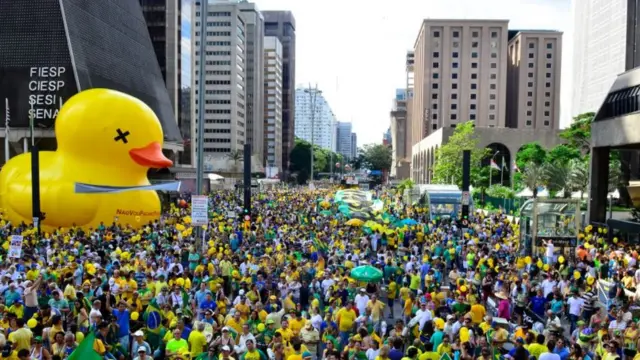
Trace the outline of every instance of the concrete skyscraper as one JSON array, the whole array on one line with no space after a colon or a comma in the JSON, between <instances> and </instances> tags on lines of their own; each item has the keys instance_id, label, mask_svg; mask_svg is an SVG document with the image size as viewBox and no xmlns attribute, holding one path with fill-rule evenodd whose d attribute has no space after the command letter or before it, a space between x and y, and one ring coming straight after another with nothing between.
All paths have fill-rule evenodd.
<instances>
[{"instance_id":1,"label":"concrete skyscraper","mask_svg":"<svg viewBox=\"0 0 640 360\"><path fill-rule=\"evenodd\" d=\"M412 104L411 123L412 143L416 144L430 134L442 127L454 127L459 123L474 120L477 127L504 127L506 111L507 39L507 20L445 20L427 19L423 21L415 45L414 80L415 84Z\"/></svg>"},{"instance_id":2,"label":"concrete skyscraper","mask_svg":"<svg viewBox=\"0 0 640 360\"><path fill-rule=\"evenodd\" d=\"M352 157L351 143L352 123L350 122L337 122L336 148L336 152L342 155L346 160L350 160Z\"/></svg>"},{"instance_id":3,"label":"concrete skyscraper","mask_svg":"<svg viewBox=\"0 0 640 360\"><path fill-rule=\"evenodd\" d=\"M296 26L293 14L289 11L263 11L265 36L273 36L277 37L282 45L283 51L283 75L282 122L282 165L286 173L288 170L290 153L294 146L295 132L295 53L296 40L295 33Z\"/></svg>"},{"instance_id":4,"label":"concrete skyscraper","mask_svg":"<svg viewBox=\"0 0 640 360\"><path fill-rule=\"evenodd\" d=\"M627 0L577 0L572 2L574 19L573 82L571 115L575 116L587 112L594 112L598 110L617 75L625 71L625 47L627 35Z\"/></svg>"},{"instance_id":5,"label":"concrete skyscraper","mask_svg":"<svg viewBox=\"0 0 640 360\"><path fill-rule=\"evenodd\" d=\"M282 45L277 37L265 37L264 43L264 141L265 167L277 167L277 173L283 172L282 161L282 101L283 95L282 66L283 58Z\"/></svg>"},{"instance_id":6,"label":"concrete skyscraper","mask_svg":"<svg viewBox=\"0 0 640 360\"><path fill-rule=\"evenodd\" d=\"M328 103L319 90L306 88L300 88L296 90L295 104L296 102L295 125L295 136L310 142L322 148L334 151L336 150L336 128L337 122L334 114Z\"/></svg>"},{"instance_id":7,"label":"concrete skyscraper","mask_svg":"<svg viewBox=\"0 0 640 360\"><path fill-rule=\"evenodd\" d=\"M351 135L351 159L355 159L357 156L357 134L354 132L352 132Z\"/></svg>"}]
</instances>

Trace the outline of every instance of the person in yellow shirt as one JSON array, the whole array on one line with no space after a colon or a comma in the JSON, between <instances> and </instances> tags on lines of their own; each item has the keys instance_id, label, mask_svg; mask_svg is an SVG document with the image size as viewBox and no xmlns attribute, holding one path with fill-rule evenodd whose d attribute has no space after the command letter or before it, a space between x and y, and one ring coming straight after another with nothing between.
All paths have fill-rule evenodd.
<instances>
[{"instance_id":1,"label":"person in yellow shirt","mask_svg":"<svg viewBox=\"0 0 640 360\"><path fill-rule=\"evenodd\" d=\"M19 301L15 301L8 309L8 312L11 313L15 314L18 319L22 319L24 318L24 314L25 308L23 305L21 300L17 300Z\"/></svg>"},{"instance_id":2,"label":"person in yellow shirt","mask_svg":"<svg viewBox=\"0 0 640 360\"><path fill-rule=\"evenodd\" d=\"M536 338L536 342L529 345L528 350L531 357L535 357L537 360L541 354L545 353L550 351L546 345L545 344L545 337L543 334L539 334Z\"/></svg>"},{"instance_id":3,"label":"person in yellow shirt","mask_svg":"<svg viewBox=\"0 0 640 360\"><path fill-rule=\"evenodd\" d=\"M348 301L346 306L339 310L337 315L337 319L339 330L339 335L342 347L343 346L347 345L349 340L349 336L354 324L357 315L355 310L355 306L353 301Z\"/></svg>"},{"instance_id":4,"label":"person in yellow shirt","mask_svg":"<svg viewBox=\"0 0 640 360\"><path fill-rule=\"evenodd\" d=\"M405 284L400 288L399 293L400 298L403 302L404 303L410 296L410 290Z\"/></svg>"},{"instance_id":5,"label":"person in yellow shirt","mask_svg":"<svg viewBox=\"0 0 640 360\"><path fill-rule=\"evenodd\" d=\"M410 283L409 287L413 294L417 294L417 292L419 289L421 285L421 277L417 270L414 270L410 275Z\"/></svg>"},{"instance_id":6,"label":"person in yellow shirt","mask_svg":"<svg viewBox=\"0 0 640 360\"><path fill-rule=\"evenodd\" d=\"M192 331L189 335L188 340L189 346L191 350L191 354L192 358L194 358L201 354L204 350L205 346L207 342L205 335L203 334L205 327L205 322L199 322L198 325L197 330Z\"/></svg>"},{"instance_id":7,"label":"person in yellow shirt","mask_svg":"<svg viewBox=\"0 0 640 360\"><path fill-rule=\"evenodd\" d=\"M443 342L439 345L437 349L437 353L442 357L444 354L448 354L450 358L451 357L452 357L453 352L452 351L452 345L451 347L449 336L444 335L446 336L443 337Z\"/></svg>"},{"instance_id":8,"label":"person in yellow shirt","mask_svg":"<svg viewBox=\"0 0 640 360\"><path fill-rule=\"evenodd\" d=\"M377 298L377 295L373 294L367 304L367 308L371 310L372 321L373 320L375 324L383 319L383 313L385 305L384 303Z\"/></svg>"},{"instance_id":9,"label":"person in yellow shirt","mask_svg":"<svg viewBox=\"0 0 640 360\"><path fill-rule=\"evenodd\" d=\"M122 287L121 290L123 297L123 298L130 299L133 297L133 293L138 290L138 285L133 276L135 272L131 272L127 273L121 284Z\"/></svg>"},{"instance_id":10,"label":"person in yellow shirt","mask_svg":"<svg viewBox=\"0 0 640 360\"><path fill-rule=\"evenodd\" d=\"M393 311L395 300L398 294L398 287L396 282L392 280L391 281L387 287L387 304L390 310L390 317L393 318L394 316Z\"/></svg>"},{"instance_id":11,"label":"person in yellow shirt","mask_svg":"<svg viewBox=\"0 0 640 360\"><path fill-rule=\"evenodd\" d=\"M276 333L280 333L284 342L287 343L291 342L291 340L294 336L293 332L289 326L289 321L284 319L281 323L281 328L277 330L276 329Z\"/></svg>"},{"instance_id":12,"label":"person in yellow shirt","mask_svg":"<svg viewBox=\"0 0 640 360\"><path fill-rule=\"evenodd\" d=\"M302 317L302 313L300 311L296 311L298 312L295 312L295 318L293 318L289 321L289 325L295 337L299 335L301 330L304 326L305 325L307 320Z\"/></svg>"},{"instance_id":13,"label":"person in yellow shirt","mask_svg":"<svg viewBox=\"0 0 640 360\"><path fill-rule=\"evenodd\" d=\"M478 325L482 322L482 320L486 314L486 310L484 306L481 304L477 303L473 305L472 305L469 312L473 324Z\"/></svg>"},{"instance_id":14,"label":"person in yellow shirt","mask_svg":"<svg viewBox=\"0 0 640 360\"><path fill-rule=\"evenodd\" d=\"M237 334L241 333L244 322L241 317L241 313L237 311L233 310L235 311L233 315L229 317L228 318L225 325L232 328L236 333Z\"/></svg>"},{"instance_id":15,"label":"person in yellow shirt","mask_svg":"<svg viewBox=\"0 0 640 360\"><path fill-rule=\"evenodd\" d=\"M416 295L410 294L409 298L405 300L403 310L403 314L405 318L405 319L408 323L411 320L414 302L415 296Z\"/></svg>"}]
</instances>

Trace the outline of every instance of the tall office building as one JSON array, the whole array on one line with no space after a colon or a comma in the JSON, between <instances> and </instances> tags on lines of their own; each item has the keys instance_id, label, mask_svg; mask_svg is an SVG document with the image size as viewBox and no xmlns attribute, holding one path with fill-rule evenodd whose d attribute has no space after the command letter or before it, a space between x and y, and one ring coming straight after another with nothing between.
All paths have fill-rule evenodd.
<instances>
[{"instance_id":1,"label":"tall office building","mask_svg":"<svg viewBox=\"0 0 640 360\"><path fill-rule=\"evenodd\" d=\"M142 7L143 13L156 56L170 97L176 119L179 119L181 105L181 0L139 0Z\"/></svg>"},{"instance_id":2,"label":"tall office building","mask_svg":"<svg viewBox=\"0 0 640 360\"><path fill-rule=\"evenodd\" d=\"M282 45L277 37L265 37L264 42L264 139L264 151L265 157L264 161L266 167L277 167L277 173L283 172L282 161L282 102L283 92L282 69L283 56Z\"/></svg>"},{"instance_id":3,"label":"tall office building","mask_svg":"<svg viewBox=\"0 0 640 360\"><path fill-rule=\"evenodd\" d=\"M508 20L440 20L428 19L423 21L414 48L414 89L411 119L412 141L414 145L437 129L444 127L454 127L459 123L474 120L477 127L504 127L506 115L506 92Z\"/></svg>"},{"instance_id":4,"label":"tall office building","mask_svg":"<svg viewBox=\"0 0 640 360\"><path fill-rule=\"evenodd\" d=\"M407 89L396 89L396 96L392 104L390 129L391 133L392 157L392 163L390 176L402 179L409 177L409 162L410 154L406 153L407 145L407 104Z\"/></svg>"},{"instance_id":5,"label":"tall office building","mask_svg":"<svg viewBox=\"0 0 640 360\"><path fill-rule=\"evenodd\" d=\"M594 112L598 110L617 75L625 71L625 47L627 35L627 0L573 0L574 32L572 107L571 112L572 117L587 112Z\"/></svg>"},{"instance_id":6,"label":"tall office building","mask_svg":"<svg viewBox=\"0 0 640 360\"><path fill-rule=\"evenodd\" d=\"M529 129L535 128L552 129L558 129L560 125L560 98L562 39L562 33L557 31L533 30L510 30L508 47L507 104L507 127Z\"/></svg>"},{"instance_id":7,"label":"tall office building","mask_svg":"<svg viewBox=\"0 0 640 360\"><path fill-rule=\"evenodd\" d=\"M217 159L224 158L231 152L242 151L247 137L246 98L246 51L247 47L246 22L240 7L235 3L226 2L220 3L205 3L207 7L206 25L205 64L200 64L200 35L202 6L198 0L192 7L192 46L194 54L192 58L192 123L194 138L192 142L192 158L195 159L195 150L197 146L197 123L200 119L198 111L200 71L204 71L205 85L204 143L203 150L207 159Z\"/></svg>"},{"instance_id":8,"label":"tall office building","mask_svg":"<svg viewBox=\"0 0 640 360\"><path fill-rule=\"evenodd\" d=\"M293 15L290 11L263 11L265 36L274 36L278 38L282 45L283 49L283 100L282 110L283 114L282 119L282 162L285 172L288 171L289 163L290 153L294 146L295 132L295 49L296 42L295 33L295 19Z\"/></svg>"},{"instance_id":9,"label":"tall office building","mask_svg":"<svg viewBox=\"0 0 640 360\"><path fill-rule=\"evenodd\" d=\"M351 132L351 158L354 159L356 158L358 153L357 148L357 135L354 131L352 134Z\"/></svg>"},{"instance_id":10,"label":"tall office building","mask_svg":"<svg viewBox=\"0 0 640 360\"><path fill-rule=\"evenodd\" d=\"M352 157L351 144L352 122L337 122L336 148L336 152L342 155L346 160L350 160Z\"/></svg>"},{"instance_id":11,"label":"tall office building","mask_svg":"<svg viewBox=\"0 0 640 360\"><path fill-rule=\"evenodd\" d=\"M319 90L306 88L296 89L295 104L295 136L310 142L322 148L334 151L336 150L336 118L328 103Z\"/></svg>"},{"instance_id":12,"label":"tall office building","mask_svg":"<svg viewBox=\"0 0 640 360\"><path fill-rule=\"evenodd\" d=\"M246 35L245 54L245 70L246 78L245 82L246 86L245 92L246 96L246 142L251 144L252 152L254 157L253 161L259 161L262 166L264 162L264 120L263 116L264 86L264 80L263 76L264 68L264 49L263 45L264 37L264 22L261 14L256 5L245 0L233 1L235 0L228 0L232 3L236 2L239 9L245 22Z\"/></svg>"}]
</instances>

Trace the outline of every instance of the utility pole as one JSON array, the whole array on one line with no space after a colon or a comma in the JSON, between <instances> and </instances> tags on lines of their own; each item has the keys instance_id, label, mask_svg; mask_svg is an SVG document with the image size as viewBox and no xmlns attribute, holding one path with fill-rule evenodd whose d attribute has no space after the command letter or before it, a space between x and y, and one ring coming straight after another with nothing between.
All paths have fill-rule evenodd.
<instances>
[{"instance_id":1,"label":"utility pole","mask_svg":"<svg viewBox=\"0 0 640 360\"><path fill-rule=\"evenodd\" d=\"M311 117L311 139L310 162L311 166L310 171L310 183L312 183L314 178L314 150L315 116L317 95L323 93L317 89L317 85L312 89L310 82L308 89L305 89L305 93L309 94Z\"/></svg>"},{"instance_id":2,"label":"utility pole","mask_svg":"<svg viewBox=\"0 0 640 360\"><path fill-rule=\"evenodd\" d=\"M197 163L196 176L196 193L200 195L204 193L203 185L204 169L204 134L205 112L205 93L206 71L205 60L206 62L206 28L208 5L208 1L202 1L200 11L200 32L199 43L200 41L199 54L198 94L197 139L197 152L196 159ZM196 229L196 238L199 239L202 237L202 229L199 225ZM203 251L200 245L205 241L195 241L197 251Z\"/></svg>"}]
</instances>

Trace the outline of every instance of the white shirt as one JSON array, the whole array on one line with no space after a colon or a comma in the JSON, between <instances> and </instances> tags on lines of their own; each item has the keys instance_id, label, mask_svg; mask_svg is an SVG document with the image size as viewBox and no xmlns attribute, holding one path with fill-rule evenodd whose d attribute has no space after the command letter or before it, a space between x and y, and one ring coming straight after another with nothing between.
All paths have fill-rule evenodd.
<instances>
[{"instance_id":1,"label":"white shirt","mask_svg":"<svg viewBox=\"0 0 640 360\"><path fill-rule=\"evenodd\" d=\"M539 356L538 360L561 360L560 356L557 354L546 352L547 353L543 353Z\"/></svg>"},{"instance_id":2,"label":"white shirt","mask_svg":"<svg viewBox=\"0 0 640 360\"><path fill-rule=\"evenodd\" d=\"M239 344L234 347L235 352L238 354L242 354L247 351L246 342L247 340L251 339L254 343L255 345L255 337L250 333L248 334L241 334L239 341Z\"/></svg>"},{"instance_id":3,"label":"white shirt","mask_svg":"<svg viewBox=\"0 0 640 360\"><path fill-rule=\"evenodd\" d=\"M358 309L360 314L365 314L366 312L367 303L369 302L369 298L368 295L361 295L359 294L355 296L355 302L356 306Z\"/></svg>"},{"instance_id":4,"label":"white shirt","mask_svg":"<svg viewBox=\"0 0 640 360\"><path fill-rule=\"evenodd\" d=\"M417 311L415 316L411 319L408 325L411 329L415 324L419 323L419 329L423 329L424 326L426 322L432 320L432 316L431 311L427 310L423 310L421 309Z\"/></svg>"},{"instance_id":5,"label":"white shirt","mask_svg":"<svg viewBox=\"0 0 640 360\"><path fill-rule=\"evenodd\" d=\"M569 313L572 315L579 316L583 307L584 307L584 299L583 299L579 297L575 297L571 296L567 301L567 302L569 306Z\"/></svg>"},{"instance_id":6,"label":"white shirt","mask_svg":"<svg viewBox=\"0 0 640 360\"><path fill-rule=\"evenodd\" d=\"M546 256L549 257L553 257L554 255L554 247L553 243L549 242L546 247ZM540 360L539 358L538 360Z\"/></svg>"},{"instance_id":7,"label":"white shirt","mask_svg":"<svg viewBox=\"0 0 640 360\"><path fill-rule=\"evenodd\" d=\"M376 358L379 354L380 349L374 350L373 348L369 348L366 353L367 359L370 360L375 360Z\"/></svg>"},{"instance_id":8,"label":"white shirt","mask_svg":"<svg viewBox=\"0 0 640 360\"><path fill-rule=\"evenodd\" d=\"M556 286L557 283L555 281L547 279L545 279L541 284L543 291L544 297L546 297L553 291L553 287Z\"/></svg>"}]
</instances>

